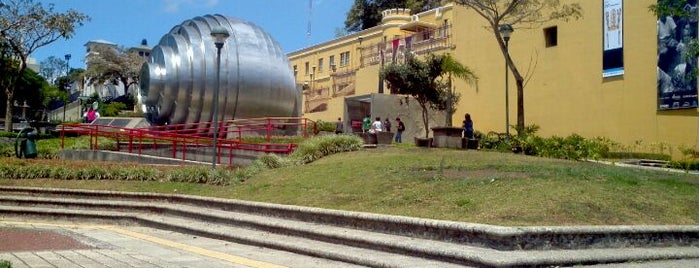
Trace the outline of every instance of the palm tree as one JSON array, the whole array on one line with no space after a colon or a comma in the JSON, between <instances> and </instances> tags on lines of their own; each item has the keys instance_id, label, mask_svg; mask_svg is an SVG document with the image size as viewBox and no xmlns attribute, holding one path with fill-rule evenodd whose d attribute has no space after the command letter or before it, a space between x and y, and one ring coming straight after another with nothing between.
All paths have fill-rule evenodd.
<instances>
[{"instance_id":1,"label":"palm tree","mask_svg":"<svg viewBox=\"0 0 699 268\"><path fill-rule=\"evenodd\" d=\"M445 122L446 126L452 126L452 117L455 111L454 106L458 101L459 97L454 90L452 76L463 80L472 85L477 83L478 78L472 70L458 61L448 53L440 57L441 64L440 65L442 75L447 75L446 80L447 91L446 114L446 118Z\"/></svg>"}]
</instances>

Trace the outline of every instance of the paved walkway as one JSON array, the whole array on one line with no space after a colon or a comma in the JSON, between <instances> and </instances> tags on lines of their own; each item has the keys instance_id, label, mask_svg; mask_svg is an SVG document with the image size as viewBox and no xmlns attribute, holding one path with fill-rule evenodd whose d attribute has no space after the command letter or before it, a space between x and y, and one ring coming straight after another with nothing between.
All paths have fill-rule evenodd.
<instances>
[{"instance_id":1,"label":"paved walkway","mask_svg":"<svg viewBox=\"0 0 699 268\"><path fill-rule=\"evenodd\" d=\"M325 260L286 252L251 246L242 245L224 241L199 237L173 232L138 226L122 226L67 223L27 222L16 219L1 219L0 227L0 260L10 260L13 268L74 267L236 267L255 267L266 268L289 267L360 267L344 263Z\"/></svg>"}]
</instances>

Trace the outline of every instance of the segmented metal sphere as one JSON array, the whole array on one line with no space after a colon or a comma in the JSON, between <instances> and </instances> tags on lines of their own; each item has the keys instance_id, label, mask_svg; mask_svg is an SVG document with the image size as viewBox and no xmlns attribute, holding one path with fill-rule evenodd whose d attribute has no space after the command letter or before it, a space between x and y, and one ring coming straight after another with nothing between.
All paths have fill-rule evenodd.
<instances>
[{"instance_id":1,"label":"segmented metal sphere","mask_svg":"<svg viewBox=\"0 0 699 268\"><path fill-rule=\"evenodd\" d=\"M220 51L220 74L218 98L218 120L222 120L272 116L298 116L300 95L295 83L288 59L277 42L267 33L259 27L249 22L221 15L206 15L188 20L172 28L153 49L149 61L143 65L141 76L141 97L145 108L146 118L154 125L212 122L213 112L213 100L216 93L217 49L211 34L212 28L220 26L226 29L229 35Z\"/></svg>"}]
</instances>

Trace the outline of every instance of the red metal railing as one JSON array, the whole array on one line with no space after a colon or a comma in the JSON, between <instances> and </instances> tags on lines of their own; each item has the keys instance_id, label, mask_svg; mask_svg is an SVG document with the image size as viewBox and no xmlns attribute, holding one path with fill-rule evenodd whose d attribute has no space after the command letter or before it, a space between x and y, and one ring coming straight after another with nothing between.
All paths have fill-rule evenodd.
<instances>
[{"instance_id":1,"label":"red metal railing","mask_svg":"<svg viewBox=\"0 0 699 268\"><path fill-rule=\"evenodd\" d=\"M197 150L212 149L214 132L211 121L205 123L170 125L145 128L128 128L94 124L64 124L60 126L62 142L60 147L64 150L66 134L89 135L89 149L98 150L99 138L107 138L116 141L116 146L115 150L120 151L125 148L127 152L142 155L145 150L156 150L170 147L171 152L168 157L187 160L187 155ZM295 117L267 117L258 118L231 120L219 122L219 127L217 134L217 145L214 149L218 164L224 158L228 159L229 165L233 163L234 156L237 151L250 151L281 154L290 154L298 144L287 140L296 137L306 138L317 133L317 124L307 118ZM272 140L283 140L277 143Z\"/></svg>"}]
</instances>

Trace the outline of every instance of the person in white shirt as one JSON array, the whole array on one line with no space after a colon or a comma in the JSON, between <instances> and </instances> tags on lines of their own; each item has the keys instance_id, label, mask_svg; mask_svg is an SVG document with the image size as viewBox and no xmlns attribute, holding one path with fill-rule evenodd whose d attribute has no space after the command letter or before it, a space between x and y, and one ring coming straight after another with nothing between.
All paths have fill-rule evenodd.
<instances>
[{"instance_id":1,"label":"person in white shirt","mask_svg":"<svg viewBox=\"0 0 699 268\"><path fill-rule=\"evenodd\" d=\"M374 133L381 132L383 129L382 123L380 117L376 117L376 120L372 123L370 131L370 133Z\"/></svg>"}]
</instances>

